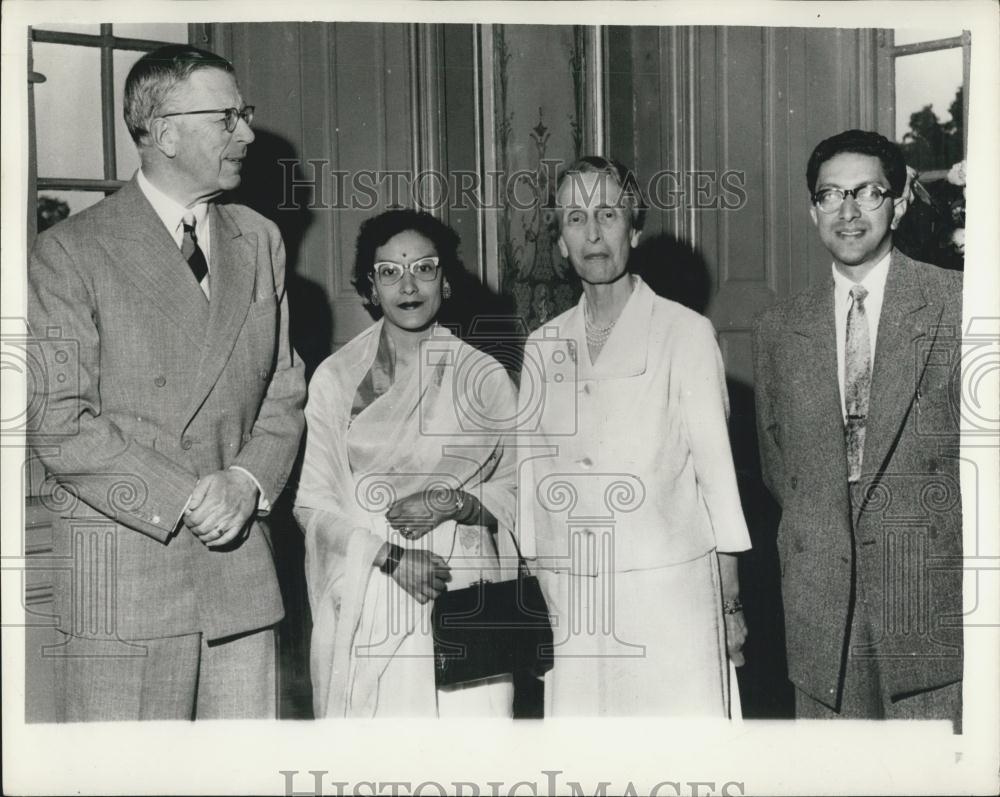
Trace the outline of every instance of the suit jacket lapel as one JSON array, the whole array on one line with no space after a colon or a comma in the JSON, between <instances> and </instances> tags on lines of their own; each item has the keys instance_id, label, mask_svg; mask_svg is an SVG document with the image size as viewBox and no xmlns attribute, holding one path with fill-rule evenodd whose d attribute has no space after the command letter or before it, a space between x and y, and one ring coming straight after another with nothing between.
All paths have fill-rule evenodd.
<instances>
[{"instance_id":1,"label":"suit jacket lapel","mask_svg":"<svg viewBox=\"0 0 1000 797\"><path fill-rule=\"evenodd\" d=\"M154 298L154 304L186 333L192 342L200 348L209 316L209 308L191 271L170 234L134 179L120 189L115 198L121 208L120 217L111 233L112 240L121 247L115 254L122 265L123 275L144 292Z\"/></svg>"},{"instance_id":2,"label":"suit jacket lapel","mask_svg":"<svg viewBox=\"0 0 1000 797\"><path fill-rule=\"evenodd\" d=\"M628 378L646 373L649 337L655 294L639 277L635 276L636 284L596 362L591 363L586 334L584 305L587 300L582 296L564 334L575 340L578 353L578 378L595 380Z\"/></svg>"},{"instance_id":3,"label":"suit jacket lapel","mask_svg":"<svg viewBox=\"0 0 1000 797\"><path fill-rule=\"evenodd\" d=\"M792 349L792 356L802 360L787 365L797 371L801 368L803 383L810 400L807 432L815 440L817 457L829 463L832 472L847 482L847 459L837 363L837 352L833 279L831 275L824 284L813 292L790 320L790 326L799 343Z\"/></svg>"},{"instance_id":4,"label":"suit jacket lapel","mask_svg":"<svg viewBox=\"0 0 1000 797\"><path fill-rule=\"evenodd\" d=\"M871 387L871 397L862 470L870 476L880 472L913 402L929 353L929 347L917 343L940 316L941 308L928 303L922 286L909 258L894 250L887 279L875 348Z\"/></svg>"},{"instance_id":5,"label":"suit jacket lapel","mask_svg":"<svg viewBox=\"0 0 1000 797\"><path fill-rule=\"evenodd\" d=\"M250 233L245 237L225 207L212 204L210 208L212 236L209 284L211 297L208 309L209 316L202 355L187 418L192 417L204 401L229 359L238 336L243 326L255 288L256 276L255 264L256 252L254 236Z\"/></svg>"}]
</instances>

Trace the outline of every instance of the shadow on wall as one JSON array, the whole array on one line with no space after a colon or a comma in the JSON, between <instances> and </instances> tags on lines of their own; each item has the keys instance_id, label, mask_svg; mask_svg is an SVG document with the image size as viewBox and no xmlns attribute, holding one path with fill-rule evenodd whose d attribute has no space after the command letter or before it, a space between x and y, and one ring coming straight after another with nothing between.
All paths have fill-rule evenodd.
<instances>
[{"instance_id":1,"label":"shadow on wall","mask_svg":"<svg viewBox=\"0 0 1000 797\"><path fill-rule=\"evenodd\" d=\"M730 404L730 438L743 510L749 528L753 549L741 558L740 579L749 635L745 651L747 664L738 671L744 716L748 718L791 718L794 704L791 686L787 679L783 612L776 540L780 509L765 486L761 475L755 419L753 386L742 381L726 378ZM711 278L704 258L685 243L666 234L643 239L633 254L630 266L656 293L705 315L711 294Z\"/></svg>"},{"instance_id":2,"label":"shadow on wall","mask_svg":"<svg viewBox=\"0 0 1000 797\"><path fill-rule=\"evenodd\" d=\"M292 343L305 364L307 382L317 366L331 353L333 322L330 302L326 287L300 274L300 255L305 236L314 219L314 210L304 206L282 209L285 178L281 160L300 161L292 142L265 130L255 129L255 138L244 163L242 184L230 199L252 208L274 222L279 228L286 250L286 289L289 305L289 324ZM286 491L276 503L266 521L273 545L278 576L287 615L278 627L279 671L279 718L299 719L312 718L312 699L309 669L310 638L312 626L304 575L304 539L292 515L290 491ZM301 452L289 478L289 486L297 483L301 465ZM296 165L296 179L304 178Z\"/></svg>"},{"instance_id":3,"label":"shadow on wall","mask_svg":"<svg viewBox=\"0 0 1000 797\"><path fill-rule=\"evenodd\" d=\"M452 298L443 304L439 318L442 324L448 326L459 338L494 357L502 364L515 384L519 375L524 342L528 330L522 321L515 316L515 307L512 297L495 293L475 276L463 269L460 275L452 279Z\"/></svg>"},{"instance_id":4,"label":"shadow on wall","mask_svg":"<svg viewBox=\"0 0 1000 797\"><path fill-rule=\"evenodd\" d=\"M307 231L314 221L315 211L304 205L283 208L286 175L281 160L300 162L300 158L292 143L282 137L264 130L255 129L255 141L249 148L243 171L242 184L232 196L233 200L249 206L275 223L280 231L286 248L286 288L289 300L289 319L292 342L305 364L308 378L322 360L331 353L333 322L329 297L324 286L299 274L301 247ZM294 179L305 181L305 177L296 164Z\"/></svg>"}]
</instances>

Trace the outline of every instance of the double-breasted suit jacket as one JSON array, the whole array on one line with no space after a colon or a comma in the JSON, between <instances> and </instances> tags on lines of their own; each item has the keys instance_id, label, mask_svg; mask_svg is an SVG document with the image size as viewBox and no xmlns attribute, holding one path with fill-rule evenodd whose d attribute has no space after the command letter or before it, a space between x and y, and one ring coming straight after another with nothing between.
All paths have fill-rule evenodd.
<instances>
[{"instance_id":1,"label":"double-breasted suit jacket","mask_svg":"<svg viewBox=\"0 0 1000 797\"><path fill-rule=\"evenodd\" d=\"M30 257L28 298L29 328L48 363L61 354L64 363L35 385L38 411L30 421L29 445L49 476L76 499L59 502L55 551L71 563L56 581L58 627L74 635L96 630L125 639L155 638L197 632L212 640L274 624L283 614L270 541L257 521L244 541L225 550L209 550L179 521L198 478L236 464L254 475L271 503L279 496L292 466L303 426L304 370L289 341L283 246L276 225L240 205L211 205L211 302L207 302L172 237L133 179L113 196L41 234ZM109 544L107 535L88 538L87 529L114 530Z\"/></svg>"},{"instance_id":2,"label":"double-breasted suit jacket","mask_svg":"<svg viewBox=\"0 0 1000 797\"><path fill-rule=\"evenodd\" d=\"M952 683L962 678L962 531L958 460L962 275L913 260L893 250L875 346L860 492L863 499L852 506L847 478L847 457L837 370L833 280L771 307L758 320L755 332L755 384L759 440L765 482L783 508L778 537L790 679L799 689L834 708L849 633L853 567L866 588L868 614L873 619L874 645L851 655L875 656L884 690L893 698Z\"/></svg>"}]
</instances>

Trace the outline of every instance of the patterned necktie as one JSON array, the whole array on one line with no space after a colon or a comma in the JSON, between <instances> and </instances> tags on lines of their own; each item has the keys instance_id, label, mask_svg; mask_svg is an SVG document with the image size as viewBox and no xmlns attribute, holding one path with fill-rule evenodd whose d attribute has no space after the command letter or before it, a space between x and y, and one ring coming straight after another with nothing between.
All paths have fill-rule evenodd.
<instances>
[{"instance_id":1,"label":"patterned necktie","mask_svg":"<svg viewBox=\"0 0 1000 797\"><path fill-rule=\"evenodd\" d=\"M851 290L852 303L847 318L845 360L845 378L844 391L846 410L846 435L849 483L860 480L871 383L871 355L870 334L864 303L868 290L857 284Z\"/></svg>"},{"instance_id":2,"label":"patterned necktie","mask_svg":"<svg viewBox=\"0 0 1000 797\"><path fill-rule=\"evenodd\" d=\"M183 219L183 235L181 247L181 252L188 264L199 285L208 277L208 266L204 254L198 244L195 232L195 219L193 215Z\"/></svg>"}]
</instances>

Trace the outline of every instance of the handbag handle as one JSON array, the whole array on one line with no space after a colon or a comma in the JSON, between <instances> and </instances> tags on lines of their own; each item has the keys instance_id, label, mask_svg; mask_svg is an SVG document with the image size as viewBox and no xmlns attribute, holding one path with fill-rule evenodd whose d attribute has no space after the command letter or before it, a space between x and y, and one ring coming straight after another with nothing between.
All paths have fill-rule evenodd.
<instances>
[{"instance_id":1,"label":"handbag handle","mask_svg":"<svg viewBox=\"0 0 1000 797\"><path fill-rule=\"evenodd\" d=\"M519 578L525 578L531 575L526 562L521 552L517 539L512 530L508 529L508 533L514 545L518 558L518 574Z\"/></svg>"}]
</instances>

